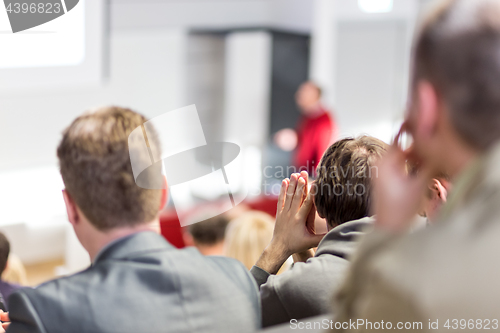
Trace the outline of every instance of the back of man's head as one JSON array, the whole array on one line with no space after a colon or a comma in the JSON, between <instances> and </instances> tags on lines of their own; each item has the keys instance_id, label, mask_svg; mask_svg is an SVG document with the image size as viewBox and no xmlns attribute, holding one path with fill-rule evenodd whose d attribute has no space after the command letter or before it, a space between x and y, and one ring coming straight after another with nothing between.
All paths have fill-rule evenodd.
<instances>
[{"instance_id":1,"label":"back of man's head","mask_svg":"<svg viewBox=\"0 0 500 333\"><path fill-rule=\"evenodd\" d=\"M328 148L324 154L317 169L317 177L313 191L316 208L320 216L325 218L331 228L346 222L370 216L371 196L371 177L377 177L377 171L375 164L388 149L388 145L381 140L368 136L362 136L358 138L347 138L338 141Z\"/></svg>"},{"instance_id":2,"label":"back of man's head","mask_svg":"<svg viewBox=\"0 0 500 333\"><path fill-rule=\"evenodd\" d=\"M6 267L10 252L10 244L7 238L4 234L0 232L0 275L3 273Z\"/></svg>"},{"instance_id":3,"label":"back of man's head","mask_svg":"<svg viewBox=\"0 0 500 333\"><path fill-rule=\"evenodd\" d=\"M193 238L195 245L211 246L223 242L225 237L226 228L229 222L228 218L223 214L219 215L191 225L189 227L189 231Z\"/></svg>"},{"instance_id":4,"label":"back of man's head","mask_svg":"<svg viewBox=\"0 0 500 333\"><path fill-rule=\"evenodd\" d=\"M423 79L432 83L449 111L450 119L456 131L468 144L477 149L484 150L500 139L500 0L443 0L427 16L416 39L414 66L414 84Z\"/></svg>"},{"instance_id":5,"label":"back of man's head","mask_svg":"<svg viewBox=\"0 0 500 333\"><path fill-rule=\"evenodd\" d=\"M130 133L146 121L145 117L129 109L117 107L105 107L94 111L86 113L74 120L72 124L64 131L62 140L57 151L61 174L67 191L78 207L93 226L102 231L123 227L132 227L152 221L157 217L161 204L162 190L144 189L138 186L135 182L130 157L129 149L134 150L134 155L149 160L148 151L141 146L129 146L128 138ZM149 144L160 148L157 135L148 129L148 136Z\"/></svg>"}]
</instances>

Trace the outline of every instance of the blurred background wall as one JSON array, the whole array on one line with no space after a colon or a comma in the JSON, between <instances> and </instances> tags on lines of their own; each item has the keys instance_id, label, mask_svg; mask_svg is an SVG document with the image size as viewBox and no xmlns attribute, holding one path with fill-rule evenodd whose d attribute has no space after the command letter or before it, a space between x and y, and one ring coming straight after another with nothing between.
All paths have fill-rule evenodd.
<instances>
[{"instance_id":1,"label":"blurred background wall","mask_svg":"<svg viewBox=\"0 0 500 333\"><path fill-rule=\"evenodd\" d=\"M267 165L285 165L290 156L273 145L271 136L280 129L295 126L299 116L293 96L300 83L307 79L314 79L324 90L324 101L334 112L342 136L367 133L389 141L402 118L405 106L411 38L416 20L421 10L431 0L371 0L390 3L390 10L383 12L366 12L357 0L104 0L99 14L86 13L88 24L103 27L98 31L103 40L86 42L102 43L99 77L93 82L68 82L61 84L0 89L0 206L0 227L11 239L13 250L27 266L48 263L60 267L59 274L82 268L88 261L66 221L61 192L63 185L58 174L55 151L63 129L78 115L89 108L110 104L130 107L143 113L150 118L187 105L196 104L206 136L210 141L231 141L239 144L242 149L243 163L241 172L250 177L241 177L242 186L257 196L262 188L262 168ZM203 196L204 189L199 189L197 195Z\"/></svg>"}]
</instances>

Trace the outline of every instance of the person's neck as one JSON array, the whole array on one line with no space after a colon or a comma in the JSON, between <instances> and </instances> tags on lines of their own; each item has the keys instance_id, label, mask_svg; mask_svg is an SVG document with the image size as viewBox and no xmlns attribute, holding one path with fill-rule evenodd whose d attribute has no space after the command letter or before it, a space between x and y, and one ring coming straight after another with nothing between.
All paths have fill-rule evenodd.
<instances>
[{"instance_id":1,"label":"person's neck","mask_svg":"<svg viewBox=\"0 0 500 333\"><path fill-rule=\"evenodd\" d=\"M93 263L98 254L106 247L110 244L118 240L137 233L147 231L154 231L152 227L153 223L147 223L132 227L117 228L107 231L103 232L99 231L94 234L91 241L87 244L86 249L89 254L91 260Z\"/></svg>"},{"instance_id":2,"label":"person's neck","mask_svg":"<svg viewBox=\"0 0 500 333\"><path fill-rule=\"evenodd\" d=\"M446 168L447 172L452 179L456 179L472 162L478 158L481 152L462 142L459 142L445 151L443 155L441 160L446 162L447 167Z\"/></svg>"},{"instance_id":3,"label":"person's neck","mask_svg":"<svg viewBox=\"0 0 500 333\"><path fill-rule=\"evenodd\" d=\"M224 241L209 245L201 244L196 244L196 246L201 254L205 255L206 256L220 256L224 254Z\"/></svg>"},{"instance_id":4,"label":"person's neck","mask_svg":"<svg viewBox=\"0 0 500 333\"><path fill-rule=\"evenodd\" d=\"M307 117L311 118L315 118L323 114L324 112L324 110L320 102L319 102L315 104L316 105L310 107L307 111Z\"/></svg>"}]
</instances>

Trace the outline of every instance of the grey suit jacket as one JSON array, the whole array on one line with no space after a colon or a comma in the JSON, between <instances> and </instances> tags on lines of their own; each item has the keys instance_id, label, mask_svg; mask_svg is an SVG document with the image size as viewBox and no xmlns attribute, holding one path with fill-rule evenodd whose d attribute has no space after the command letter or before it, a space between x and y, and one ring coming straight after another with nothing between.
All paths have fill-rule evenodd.
<instances>
[{"instance_id":1,"label":"grey suit jacket","mask_svg":"<svg viewBox=\"0 0 500 333\"><path fill-rule=\"evenodd\" d=\"M260 287L262 307L262 319L264 328L270 326L310 317L331 313L331 299L333 294L342 282L350 264L349 259L356 249L358 244L358 240L372 225L373 219L368 217L363 219L347 222L334 228L325 236L318 246L315 256L304 263L295 263L291 269L280 275L271 275L257 266L252 267L251 272Z\"/></svg>"},{"instance_id":2,"label":"grey suit jacket","mask_svg":"<svg viewBox=\"0 0 500 333\"><path fill-rule=\"evenodd\" d=\"M12 294L9 300L11 324L8 333L25 332L142 332L253 332L260 327L260 306L257 287L253 279L244 266L235 260L221 257L204 257L194 248L179 250L170 245L163 237L152 232L141 232L115 242L101 252L91 267L75 275L54 280L34 289L22 289Z\"/></svg>"}]
</instances>

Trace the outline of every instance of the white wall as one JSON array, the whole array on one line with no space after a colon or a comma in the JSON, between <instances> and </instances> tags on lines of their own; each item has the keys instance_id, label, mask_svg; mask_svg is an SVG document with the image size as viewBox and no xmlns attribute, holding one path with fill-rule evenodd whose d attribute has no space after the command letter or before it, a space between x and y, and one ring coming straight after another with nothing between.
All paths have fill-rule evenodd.
<instances>
[{"instance_id":1,"label":"white wall","mask_svg":"<svg viewBox=\"0 0 500 333\"><path fill-rule=\"evenodd\" d=\"M248 190L253 191L260 188L261 184L260 176L262 167L259 158L254 153L255 149L262 150L266 142L269 124L270 100L272 37L270 33L262 31L260 32L238 32L229 34L226 40L226 52L225 105L224 134L225 140L239 145L242 150L241 164L234 169L238 172L233 175L235 188L244 187Z\"/></svg>"},{"instance_id":2,"label":"white wall","mask_svg":"<svg viewBox=\"0 0 500 333\"><path fill-rule=\"evenodd\" d=\"M323 100L330 106L335 105L336 72L337 42L338 35L337 30L337 21L336 17L337 7L337 2L330 0L314 0L314 20L311 37L310 72L310 78L319 84L324 91Z\"/></svg>"},{"instance_id":3,"label":"white wall","mask_svg":"<svg viewBox=\"0 0 500 333\"><path fill-rule=\"evenodd\" d=\"M133 0L111 0L111 21L114 29L124 30L150 28L179 27L187 27L195 29L226 29L246 27L268 27L305 32L310 32L312 23L312 14L313 2L309 0L171 0L155 1Z\"/></svg>"},{"instance_id":4,"label":"white wall","mask_svg":"<svg viewBox=\"0 0 500 333\"><path fill-rule=\"evenodd\" d=\"M405 48L406 26L404 22L373 22L351 23L340 23L339 27L336 80L336 96L335 107L337 111L341 136L355 136L366 133L372 135L388 142L396 130L394 126L404 109L404 98L406 90L405 73Z\"/></svg>"},{"instance_id":5,"label":"white wall","mask_svg":"<svg viewBox=\"0 0 500 333\"><path fill-rule=\"evenodd\" d=\"M333 108L340 127L341 136L369 134L389 142L399 121L402 117L406 99L411 43L414 26L420 4L418 0L395 0L393 10L387 13L366 13L360 10L356 0L314 0L314 11L310 71L311 78L319 83L325 90L324 99L327 105Z\"/></svg>"},{"instance_id":6,"label":"white wall","mask_svg":"<svg viewBox=\"0 0 500 333\"><path fill-rule=\"evenodd\" d=\"M268 131L268 120L270 97L271 65L271 55L272 37L270 33L262 31L263 32L238 32L229 34L226 40L226 75L225 84L226 88L225 105L225 139L240 145L253 145L261 147L264 145Z\"/></svg>"},{"instance_id":7,"label":"white wall","mask_svg":"<svg viewBox=\"0 0 500 333\"><path fill-rule=\"evenodd\" d=\"M0 162L0 171L15 168L28 168L40 165L55 165L56 161L55 151L62 131L75 117L89 108L108 104L114 104L132 107L148 116L153 116L183 106L184 101L183 78L184 47L186 36L184 30L171 29L156 31L119 32L112 35L110 42L110 78L100 86L90 87L70 87L54 90L49 87L44 90L30 91L24 90L17 93L4 94L0 93L0 122L2 126L0 133L0 148L2 155Z\"/></svg>"},{"instance_id":8,"label":"white wall","mask_svg":"<svg viewBox=\"0 0 500 333\"><path fill-rule=\"evenodd\" d=\"M269 25L276 28L303 33L310 33L313 25L313 8L314 1L310 0L271 0L271 16Z\"/></svg>"}]
</instances>

